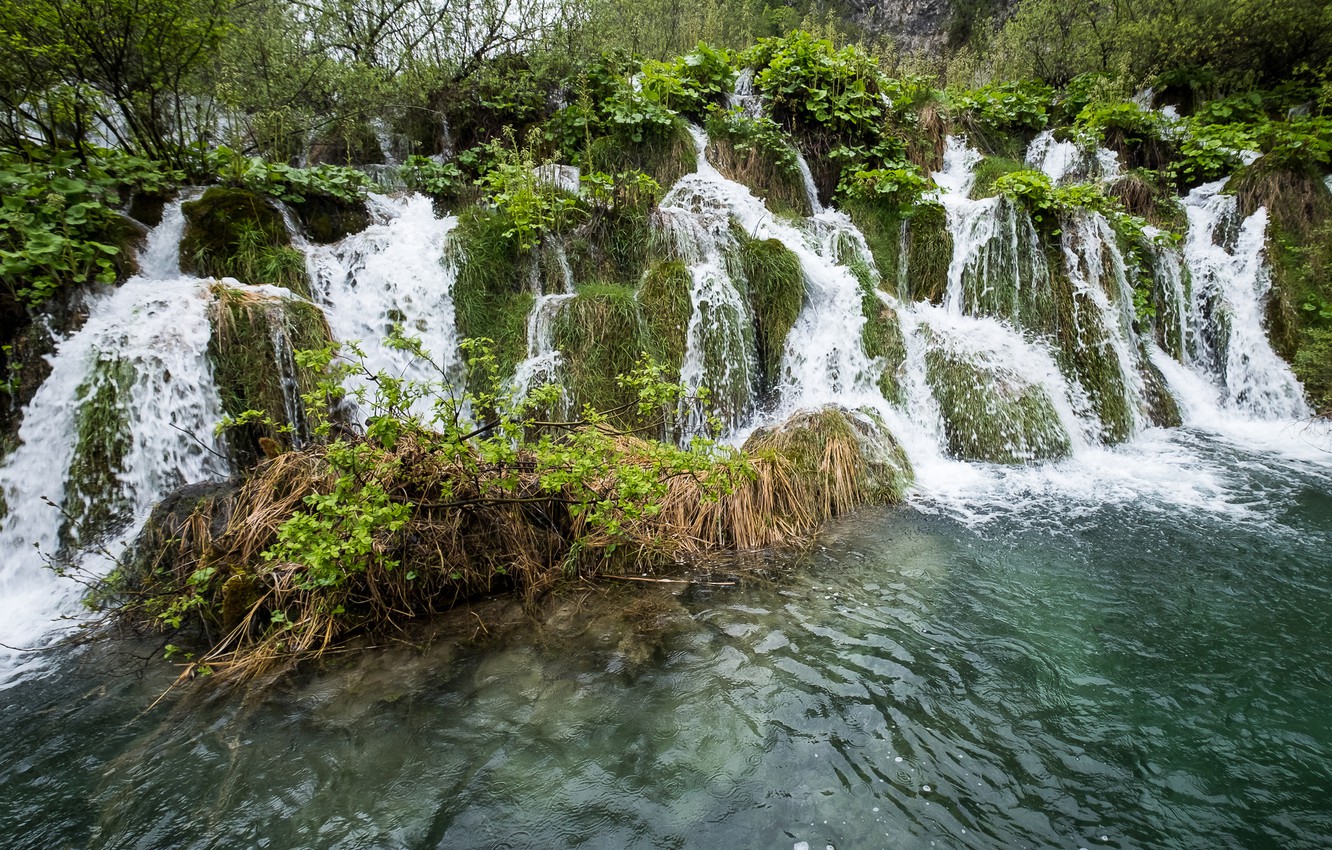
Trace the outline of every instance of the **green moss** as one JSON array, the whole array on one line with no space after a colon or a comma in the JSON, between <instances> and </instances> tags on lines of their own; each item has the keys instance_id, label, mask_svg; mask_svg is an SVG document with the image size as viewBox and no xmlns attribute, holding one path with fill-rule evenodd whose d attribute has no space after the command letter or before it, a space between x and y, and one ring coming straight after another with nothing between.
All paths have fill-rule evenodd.
<instances>
[{"instance_id":1,"label":"green moss","mask_svg":"<svg viewBox=\"0 0 1332 850\"><path fill-rule=\"evenodd\" d=\"M988 198L998 194L994 184L996 180L1006 174L1026 170L1027 167L1021 159L996 156L986 156L977 165L974 172L975 177L970 196L974 199Z\"/></svg>"},{"instance_id":2,"label":"green moss","mask_svg":"<svg viewBox=\"0 0 1332 850\"><path fill-rule=\"evenodd\" d=\"M979 363L938 347L932 347L926 354L927 378L943 417L945 434L950 454L962 459L1012 464L1066 457L1071 450L1070 437L1060 422L1050 397L1043 387L1026 383L1003 367Z\"/></svg>"},{"instance_id":3,"label":"green moss","mask_svg":"<svg viewBox=\"0 0 1332 850\"><path fill-rule=\"evenodd\" d=\"M589 283L580 286L576 297L566 302L553 324L553 342L564 355L566 387L577 406L589 405L603 412L616 412L612 419L618 424L632 426L635 422L634 412L630 409L636 401L634 392L618 385L617 376L631 372L647 347L639 305L632 289L624 285Z\"/></svg>"},{"instance_id":4,"label":"green moss","mask_svg":"<svg viewBox=\"0 0 1332 850\"><path fill-rule=\"evenodd\" d=\"M112 531L128 509L128 502L120 483L119 476L133 442L127 415L136 376L132 364L122 359L102 359L97 362L91 375L79 389L75 448L66 479L66 523L60 534L65 545L75 542L86 544Z\"/></svg>"},{"instance_id":5,"label":"green moss","mask_svg":"<svg viewBox=\"0 0 1332 850\"><path fill-rule=\"evenodd\" d=\"M1043 317L1047 322L1047 332L1052 332L1056 343L1058 363L1065 375L1078 382L1085 392L1093 413L1101 424L1101 439L1109 445L1126 441L1133 433L1134 415L1126 395L1126 379L1111 343L1109 331L1102 324L1099 311L1089 295L1076 291L1063 266L1052 266L1048 295L1051 311Z\"/></svg>"},{"instance_id":6,"label":"green moss","mask_svg":"<svg viewBox=\"0 0 1332 850\"><path fill-rule=\"evenodd\" d=\"M182 268L202 276L233 277L247 283L280 285L308 298L310 292L304 257L290 246L290 237L280 213L265 197L247 190L216 187L208 190L199 200L182 204L186 224L180 247Z\"/></svg>"},{"instance_id":7,"label":"green moss","mask_svg":"<svg viewBox=\"0 0 1332 850\"><path fill-rule=\"evenodd\" d=\"M691 296L692 277L683 262L678 260L657 261L645 274L637 292L646 336L650 352L671 371L671 375L677 375L684 358L687 342L687 331L692 312Z\"/></svg>"},{"instance_id":8,"label":"green moss","mask_svg":"<svg viewBox=\"0 0 1332 850\"><path fill-rule=\"evenodd\" d=\"M946 213L941 205L927 202L902 210L890 204L872 201L849 201L844 208L864 236L880 275L880 286L907 301L927 300L938 303L947 289L948 273L953 251L953 238L947 227Z\"/></svg>"},{"instance_id":9,"label":"green moss","mask_svg":"<svg viewBox=\"0 0 1332 850\"><path fill-rule=\"evenodd\" d=\"M226 441L230 456L240 466L252 465L265 454L260 440L271 440L277 448L298 448L310 440L310 423L299 396L315 389L320 376L298 366L291 352L297 350L323 348L333 337L320 308L302 300L265 297L219 285L214 288L215 300L212 311L213 333L208 346L224 414L234 419L250 409L262 412L272 423L255 422L227 430Z\"/></svg>"},{"instance_id":10,"label":"green moss","mask_svg":"<svg viewBox=\"0 0 1332 850\"><path fill-rule=\"evenodd\" d=\"M1296 375L1303 384L1310 403L1322 414L1332 411L1332 264L1332 218L1312 226L1310 236L1303 237L1274 222L1269 228L1267 254L1272 270L1272 288L1267 301L1266 323L1274 349L1291 364Z\"/></svg>"},{"instance_id":11,"label":"green moss","mask_svg":"<svg viewBox=\"0 0 1332 850\"><path fill-rule=\"evenodd\" d=\"M532 266L537 260L533 251L519 251L512 237L505 234L508 224L502 215L493 211L475 207L462 212L450 242L457 268L453 297L459 334L464 339L490 338L494 344L493 350L500 374L509 375L527 354L526 320L534 299L529 285Z\"/></svg>"},{"instance_id":12,"label":"green moss","mask_svg":"<svg viewBox=\"0 0 1332 850\"><path fill-rule=\"evenodd\" d=\"M755 326L755 336L760 372L759 381L762 392L770 392L778 380L786 338L796 321L804 303L805 281L798 257L776 239L758 240L744 238L739 241L740 259L746 284L746 290Z\"/></svg>"},{"instance_id":13,"label":"green moss","mask_svg":"<svg viewBox=\"0 0 1332 850\"><path fill-rule=\"evenodd\" d=\"M1184 423L1177 403L1170 391L1164 376L1143 350L1140 357L1141 373L1149 420L1154 426L1166 428L1180 426Z\"/></svg>"},{"instance_id":14,"label":"green moss","mask_svg":"<svg viewBox=\"0 0 1332 850\"><path fill-rule=\"evenodd\" d=\"M637 170L648 173L659 185L663 194L681 177L696 170L697 154L694 141L684 120L677 120L672 131L663 137L648 136L640 143L628 142L619 137L604 137L594 140L588 148L583 165L587 170L603 172L610 175Z\"/></svg>"}]
</instances>

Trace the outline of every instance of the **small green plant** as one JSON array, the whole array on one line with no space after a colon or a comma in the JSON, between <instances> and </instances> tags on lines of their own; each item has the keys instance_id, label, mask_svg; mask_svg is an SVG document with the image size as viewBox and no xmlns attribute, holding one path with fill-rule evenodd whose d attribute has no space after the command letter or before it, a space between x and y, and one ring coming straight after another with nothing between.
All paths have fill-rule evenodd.
<instances>
[{"instance_id":1,"label":"small green plant","mask_svg":"<svg viewBox=\"0 0 1332 850\"><path fill-rule=\"evenodd\" d=\"M429 195L446 197L456 195L470 184L457 163L451 161L443 162L433 158L411 154L399 168L399 172L408 189Z\"/></svg>"}]
</instances>

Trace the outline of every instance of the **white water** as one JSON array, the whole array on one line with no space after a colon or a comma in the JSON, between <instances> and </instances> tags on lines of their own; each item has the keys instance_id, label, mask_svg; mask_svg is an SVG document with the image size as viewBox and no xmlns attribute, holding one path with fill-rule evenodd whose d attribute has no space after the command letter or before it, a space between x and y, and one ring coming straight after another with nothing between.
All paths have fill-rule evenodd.
<instances>
[{"instance_id":1,"label":"white water","mask_svg":"<svg viewBox=\"0 0 1332 850\"><path fill-rule=\"evenodd\" d=\"M180 485L223 476L228 468L217 452L214 428L222 416L207 351L210 334L207 283L196 279L156 279L139 276L112 292L91 299L91 314L82 328L60 343L52 361L52 371L25 410L18 447L0 466L0 487L10 511L0 524L0 642L7 647L41 647L62 631L56 618L77 616L81 584L56 577L44 559L61 554L62 533L105 550L88 553L80 565L93 578L106 572L158 499ZM98 365L127 364L135 376L117 410L131 438L110 494L68 494L65 474L75 457L80 407L97 381ZM45 503L45 499L78 514L78 497L118 503L118 522L108 529L69 529L60 511ZM40 667L41 657L0 648L0 686L20 672Z\"/></svg>"},{"instance_id":2,"label":"white water","mask_svg":"<svg viewBox=\"0 0 1332 850\"><path fill-rule=\"evenodd\" d=\"M1053 131L1047 130L1037 135L1029 145L1025 158L1026 165L1042 172L1055 184L1093 180L1109 182L1118 178L1123 170L1116 153L1104 148L1089 149L1072 140L1057 140Z\"/></svg>"},{"instance_id":3,"label":"white water","mask_svg":"<svg viewBox=\"0 0 1332 850\"><path fill-rule=\"evenodd\" d=\"M1309 415L1301 387L1287 365L1272 350L1263 327L1263 300L1272 285L1263 256L1267 215L1261 208L1240 222L1235 197L1220 193L1225 181L1200 186L1183 200L1190 226L1183 250L1194 288L1189 317L1194 343L1190 354L1195 367L1210 368L1217 391L1217 405L1232 413L1263 420L1300 419Z\"/></svg>"},{"instance_id":4,"label":"white water","mask_svg":"<svg viewBox=\"0 0 1332 850\"><path fill-rule=\"evenodd\" d=\"M335 338L341 342L357 341L365 352L364 365L371 373L385 372L420 383L460 381L462 368L452 292L456 271L447 250L448 236L457 223L456 217L437 218L429 198L415 194L399 199L372 194L368 203L375 223L361 233L355 234L332 246L305 246L315 302L323 308ZM420 339L432 362L423 361L402 350L385 345L383 341L395 326ZM368 387L366 379L352 377L350 390ZM421 403L413 412L427 416L428 405Z\"/></svg>"}]
</instances>

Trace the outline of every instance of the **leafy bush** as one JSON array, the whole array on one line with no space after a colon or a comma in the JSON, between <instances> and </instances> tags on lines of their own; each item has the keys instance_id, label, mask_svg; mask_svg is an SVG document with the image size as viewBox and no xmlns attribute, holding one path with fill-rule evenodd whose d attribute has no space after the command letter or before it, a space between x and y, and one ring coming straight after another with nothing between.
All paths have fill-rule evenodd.
<instances>
[{"instance_id":1,"label":"leafy bush","mask_svg":"<svg viewBox=\"0 0 1332 850\"><path fill-rule=\"evenodd\" d=\"M417 155L413 155L408 157L400 167L399 172L405 184L410 190L433 196L454 196L470 184L457 163L451 161L443 162L433 158Z\"/></svg>"},{"instance_id":2,"label":"leafy bush","mask_svg":"<svg viewBox=\"0 0 1332 850\"><path fill-rule=\"evenodd\" d=\"M951 92L947 98L953 113L968 129L992 136L1036 132L1045 128L1049 120L1048 107L1053 98L1053 90L1043 84L1033 81L1022 81L988 85L972 91Z\"/></svg>"},{"instance_id":3,"label":"leafy bush","mask_svg":"<svg viewBox=\"0 0 1332 850\"><path fill-rule=\"evenodd\" d=\"M755 87L768 98L773 116L796 132L818 132L835 136L850 144L873 142L877 140L885 112L881 96L884 79L873 59L852 45L837 50L831 41L817 38L805 31L796 31L784 37L762 39L741 57L740 62L756 68Z\"/></svg>"},{"instance_id":4,"label":"leafy bush","mask_svg":"<svg viewBox=\"0 0 1332 850\"><path fill-rule=\"evenodd\" d=\"M0 159L0 273L0 280L13 298L29 306L39 306L65 286L88 282L113 283L117 275L116 257L122 251L113 241L118 217L109 206L116 196L117 182L99 169L90 170L74 155L61 153L44 162L27 162L11 155Z\"/></svg>"},{"instance_id":5,"label":"leafy bush","mask_svg":"<svg viewBox=\"0 0 1332 850\"><path fill-rule=\"evenodd\" d=\"M923 194L934 188L933 182L913 165L906 164L898 167L857 171L839 187L839 193L849 198L859 200L879 200L886 201L900 208L913 206L919 202Z\"/></svg>"},{"instance_id":6,"label":"leafy bush","mask_svg":"<svg viewBox=\"0 0 1332 850\"><path fill-rule=\"evenodd\" d=\"M644 62L641 72L641 87L644 93L654 98L666 108L697 121L702 120L710 107L721 104L732 89L735 77L728 52L712 48L701 42L694 50L669 62Z\"/></svg>"}]
</instances>

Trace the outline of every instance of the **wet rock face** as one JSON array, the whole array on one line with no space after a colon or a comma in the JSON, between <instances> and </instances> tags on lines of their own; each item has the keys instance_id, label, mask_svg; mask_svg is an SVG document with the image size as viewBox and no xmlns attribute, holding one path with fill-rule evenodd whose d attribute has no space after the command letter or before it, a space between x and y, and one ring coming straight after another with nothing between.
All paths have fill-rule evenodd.
<instances>
[{"instance_id":1,"label":"wet rock face","mask_svg":"<svg viewBox=\"0 0 1332 850\"><path fill-rule=\"evenodd\" d=\"M892 37L901 51L908 52L932 52L947 47L956 47L967 40L973 30L988 20L1005 20L1016 6L1015 0L852 0L858 22L872 32Z\"/></svg>"}]
</instances>

